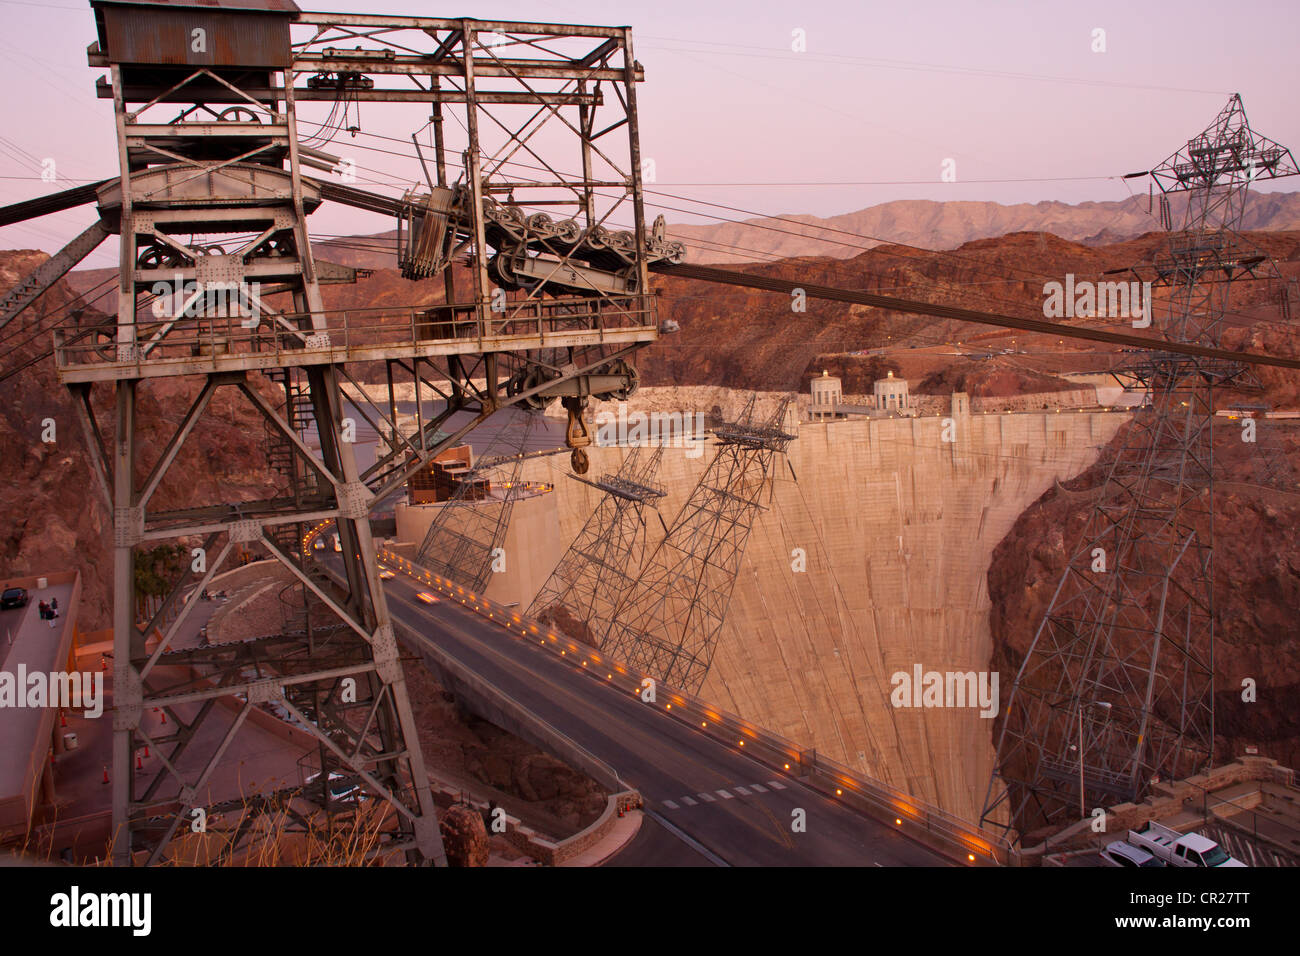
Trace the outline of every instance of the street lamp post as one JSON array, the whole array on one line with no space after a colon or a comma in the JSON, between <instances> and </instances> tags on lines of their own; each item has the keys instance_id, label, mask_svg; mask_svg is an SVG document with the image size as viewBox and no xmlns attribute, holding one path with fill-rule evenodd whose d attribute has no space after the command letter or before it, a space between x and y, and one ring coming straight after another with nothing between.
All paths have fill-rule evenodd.
<instances>
[{"instance_id":1,"label":"street lamp post","mask_svg":"<svg viewBox=\"0 0 1300 956\"><path fill-rule=\"evenodd\" d=\"M1087 818L1085 800L1083 722L1082 718L1084 706L1096 705L1110 711L1111 706L1110 702L1096 701L1081 703L1078 714L1079 738L1078 737L1079 760L1080 800L1080 808L1081 818Z\"/></svg>"}]
</instances>

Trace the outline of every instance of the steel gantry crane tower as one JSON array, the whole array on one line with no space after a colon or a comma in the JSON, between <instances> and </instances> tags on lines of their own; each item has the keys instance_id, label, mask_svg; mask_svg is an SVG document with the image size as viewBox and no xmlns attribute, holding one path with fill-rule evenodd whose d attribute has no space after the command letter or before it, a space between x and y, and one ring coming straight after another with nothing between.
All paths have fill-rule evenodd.
<instances>
[{"instance_id":1,"label":"steel gantry crane tower","mask_svg":"<svg viewBox=\"0 0 1300 956\"><path fill-rule=\"evenodd\" d=\"M264 832L253 817L264 811L307 828L315 810L335 811L338 793L361 787L390 809L375 853L429 864L446 859L378 571L368 516L438 454L502 406L561 398L570 412L569 443L580 470L587 439L581 413L590 398L629 393L637 385L630 355L659 336L647 262L680 260L682 248L645 227L635 86L643 77L626 28L302 12L289 0L220 0L216 3L92 0L98 33L89 64L109 70L97 90L114 103L120 176L4 211L9 222L96 201L101 221L11 296L5 315L13 314L107 235L121 237L115 316L96 329L56 332L53 352L59 377L76 394L83 433L112 515L114 636L113 857L118 864L159 861L201 808L229 854ZM359 190L348 183L349 163L300 140L298 106L301 101L411 103L430 111L435 177L397 199ZM443 276L443 303L433 308L327 310L321 284L355 279L354 272L314 259L306 219L325 200L399 217L399 262L410 278ZM266 422L268 466L283 478L279 492L259 500L192 500L164 509L156 493L220 390L241 395ZM253 640L207 645L186 626L209 583L238 553L261 550L281 563L293 580L282 631ZM213 780L253 709L286 711L314 740L300 785L241 799L212 799ZM132 570L140 548L175 540L198 555L149 621L136 616ZM157 456L145 461L141 395L164 379L186 379L195 397ZM310 530L334 523L341 547L330 567L310 561ZM387 410L358 390L345 401L339 385L356 374L388 381ZM355 414L389 439L368 466L357 455ZM416 386L415 432L398 430L396 376ZM507 176L505 168L520 154L543 171L533 180ZM157 771L135 774L136 754L147 745L157 756ZM112 424L101 430L95 407L111 408ZM614 231L612 215L630 218L632 231ZM311 179L306 166L332 174Z\"/></svg>"},{"instance_id":2,"label":"steel gantry crane tower","mask_svg":"<svg viewBox=\"0 0 1300 956\"><path fill-rule=\"evenodd\" d=\"M1083 808L1143 799L1155 779L1182 779L1208 767L1214 748L1213 668L1214 664L1212 433L1214 388L1250 386L1248 367L1234 359L1161 350L1157 347L1122 370L1150 390L1151 407L1139 410L1115 448L1095 507L1017 674L1001 724L998 753L980 822L1025 833L1070 819ZM1251 130L1239 95L1234 95L1212 124L1150 173L1161 192L1161 217L1171 229L1166 250L1155 257L1153 286L1162 292L1153 317L1166 342L1219 348L1232 280L1258 274L1267 260L1237 233L1251 182L1297 174L1291 152ZM1181 194L1186 201L1183 223L1174 231L1168 195Z\"/></svg>"}]
</instances>

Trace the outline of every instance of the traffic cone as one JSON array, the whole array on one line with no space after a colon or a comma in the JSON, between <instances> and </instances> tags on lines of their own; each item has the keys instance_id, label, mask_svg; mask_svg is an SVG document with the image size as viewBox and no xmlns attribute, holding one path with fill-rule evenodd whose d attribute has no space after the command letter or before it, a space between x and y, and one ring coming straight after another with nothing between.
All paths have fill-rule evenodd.
<instances>
[{"instance_id":1,"label":"traffic cone","mask_svg":"<svg viewBox=\"0 0 1300 956\"><path fill-rule=\"evenodd\" d=\"M108 769L107 765L103 765L103 775L102 784L110 784Z\"/></svg>"},{"instance_id":2,"label":"traffic cone","mask_svg":"<svg viewBox=\"0 0 1300 956\"><path fill-rule=\"evenodd\" d=\"M66 711L60 710L60 726L66 728L67 726Z\"/></svg>"},{"instance_id":3,"label":"traffic cone","mask_svg":"<svg viewBox=\"0 0 1300 956\"><path fill-rule=\"evenodd\" d=\"M145 745L144 750L144 754L142 755L146 758L150 757L149 756L149 750L148 745Z\"/></svg>"},{"instance_id":4,"label":"traffic cone","mask_svg":"<svg viewBox=\"0 0 1300 956\"><path fill-rule=\"evenodd\" d=\"M136 768L137 772L143 772L143 768L142 759L139 753L137 753L137 764Z\"/></svg>"}]
</instances>

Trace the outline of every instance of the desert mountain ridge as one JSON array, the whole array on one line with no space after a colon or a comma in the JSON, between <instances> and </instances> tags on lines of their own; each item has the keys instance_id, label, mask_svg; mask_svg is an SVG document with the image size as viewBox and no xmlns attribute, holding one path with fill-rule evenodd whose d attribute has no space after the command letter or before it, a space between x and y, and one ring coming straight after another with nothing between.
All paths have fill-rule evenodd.
<instances>
[{"instance_id":1,"label":"desert mountain ridge","mask_svg":"<svg viewBox=\"0 0 1300 956\"><path fill-rule=\"evenodd\" d=\"M1057 201L1006 205L989 201L963 201L897 200L826 218L802 214L782 214L707 225L668 224L668 236L687 242L689 262L720 264L815 256L848 260L884 242L936 250L952 250L972 241L1023 232L1042 232L1089 247L1107 245L1161 230L1157 201L1148 213L1148 196L1140 195L1120 201L1071 204ZM315 243L317 254L329 261L360 268L389 268L395 266L393 247L396 231ZM1283 231L1300 229L1300 192L1253 193L1246 202L1242 231ZM1178 226L1186 205L1175 195L1170 202L1173 221Z\"/></svg>"},{"instance_id":2,"label":"desert mountain ridge","mask_svg":"<svg viewBox=\"0 0 1300 956\"><path fill-rule=\"evenodd\" d=\"M1044 233L1089 247L1107 246L1161 230L1156 202L1148 213L1148 196L1134 196L1122 201L1071 204L1057 201L1006 205L994 202L964 201L897 200L828 218L797 214L705 225L669 224L668 235L688 243L687 262L722 264L815 256L848 260L884 242L938 251L956 249L969 242L1019 233ZM395 230L314 242L317 257L349 267L375 269L395 268ZM1300 231L1300 192L1252 193L1245 204L1242 231ZM84 269L69 273L69 284L80 294L100 284L102 291L90 303L104 310L111 290L105 281L114 269ZM1175 225L1181 221L1185 203L1173 195L1170 208Z\"/></svg>"},{"instance_id":3,"label":"desert mountain ridge","mask_svg":"<svg viewBox=\"0 0 1300 956\"><path fill-rule=\"evenodd\" d=\"M1070 203L1051 201L1007 205L984 201L897 200L825 219L806 215L786 215L710 225L669 225L669 234L690 244L688 262L727 263L807 256L850 258L882 241L934 250L950 250L972 241L1022 232L1045 232L1066 240L1090 246L1107 245L1161 230L1158 199L1150 203L1147 195L1135 195L1121 201ZM1248 197L1241 226L1242 231L1276 231L1300 229L1300 192L1255 193ZM1186 205L1177 195L1169 197L1173 224L1179 225Z\"/></svg>"}]
</instances>

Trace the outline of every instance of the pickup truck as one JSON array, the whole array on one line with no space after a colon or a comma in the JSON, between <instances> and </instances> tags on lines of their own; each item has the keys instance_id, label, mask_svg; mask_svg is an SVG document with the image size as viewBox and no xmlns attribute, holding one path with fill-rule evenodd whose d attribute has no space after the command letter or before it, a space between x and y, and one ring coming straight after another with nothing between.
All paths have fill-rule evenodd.
<instances>
[{"instance_id":1,"label":"pickup truck","mask_svg":"<svg viewBox=\"0 0 1300 956\"><path fill-rule=\"evenodd\" d=\"M1244 867L1245 864L1231 857L1215 842L1197 833L1183 834L1151 820L1143 831L1129 830L1127 840L1131 845L1146 850L1169 865L1179 867Z\"/></svg>"}]
</instances>

